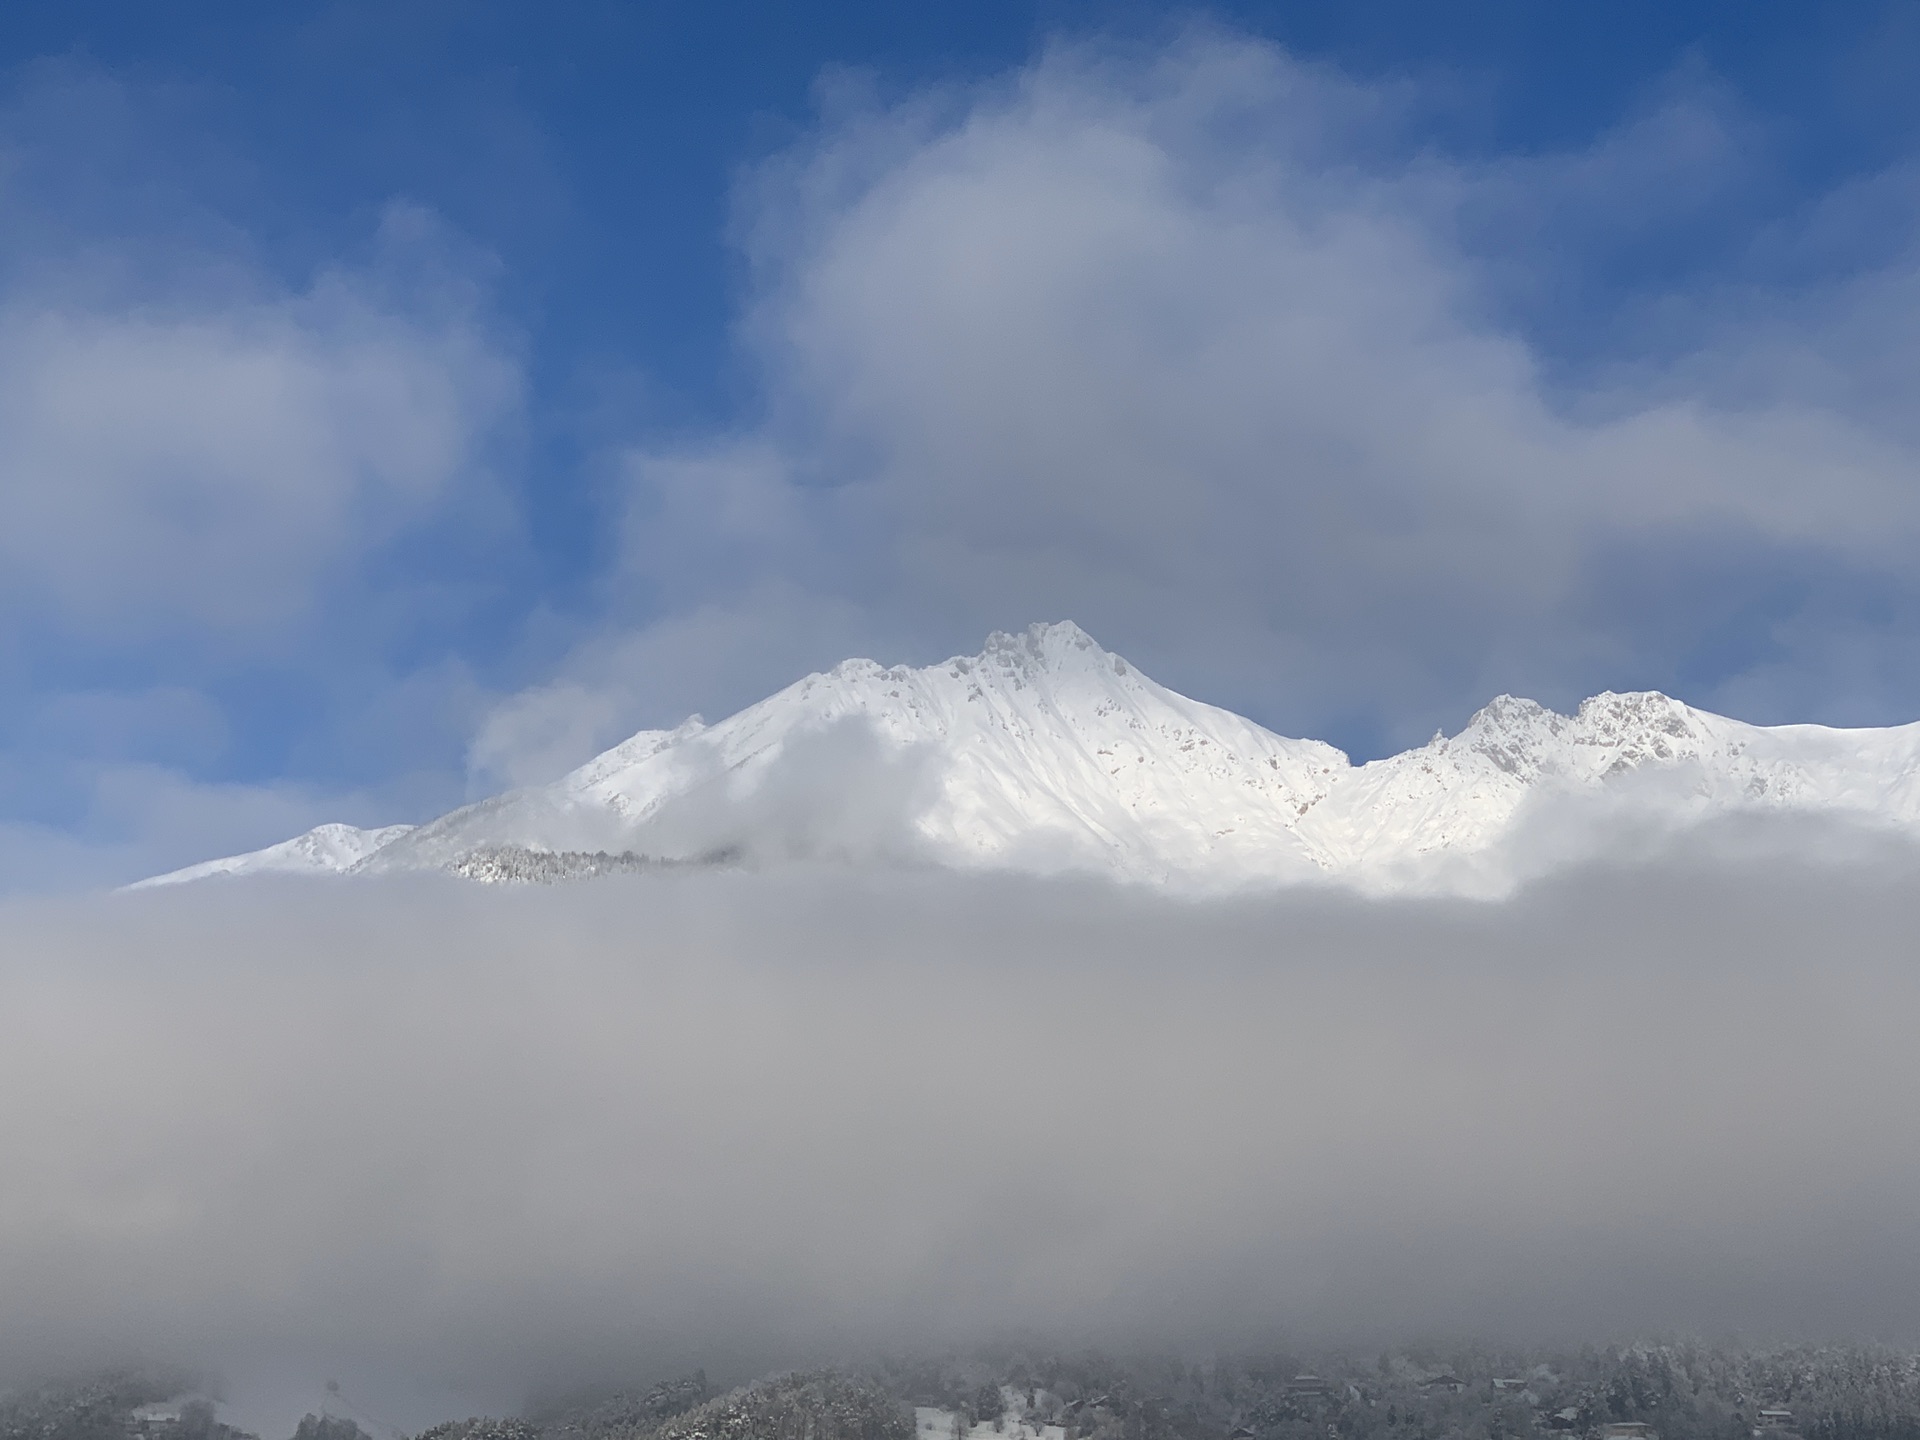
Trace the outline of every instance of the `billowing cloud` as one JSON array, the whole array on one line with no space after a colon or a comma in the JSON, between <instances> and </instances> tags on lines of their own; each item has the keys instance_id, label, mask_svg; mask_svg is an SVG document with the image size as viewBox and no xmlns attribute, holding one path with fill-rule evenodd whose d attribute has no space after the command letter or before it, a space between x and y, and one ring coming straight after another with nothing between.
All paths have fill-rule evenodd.
<instances>
[{"instance_id":1,"label":"billowing cloud","mask_svg":"<svg viewBox=\"0 0 1920 1440\"><path fill-rule=\"evenodd\" d=\"M1418 740L1505 689L1564 705L1602 688L1664 688L1762 720L1896 721L1920 708L1903 638L1917 602L1907 561L1920 530L1910 398L1914 231L1899 169L1755 231L1752 196L1765 180L1764 136L1728 94L1682 80L1584 151L1519 158L1450 157L1422 142L1420 89L1348 77L1254 41L1204 30L1155 55L1062 44L1018 74L889 106L835 100L817 134L760 170L743 189L740 233L754 279L741 334L767 381L764 421L683 449L635 455L626 559L608 601L614 634L719 612L779 626L801 596L837 639L915 662L970 649L989 628L1069 615L1167 682L1284 728L1377 750ZM587 642L566 674L651 723L756 697L746 686L615 672L606 636ZM1710 248L1721 267L1674 276L1644 258L1675 236L1734 229ZM1869 212L1882 218L1874 247L1837 245ZM761 693L800 667L794 663L759 674Z\"/></svg>"},{"instance_id":2,"label":"billowing cloud","mask_svg":"<svg viewBox=\"0 0 1920 1440\"><path fill-rule=\"evenodd\" d=\"M502 474L521 410L521 356L491 302L492 261L428 211L399 197L366 218L343 252L281 266L217 204L235 159L187 117L183 95L122 81L76 61L11 73L0 99L7 233L0 241L0 683L10 702L0 709L0 888L134 877L151 866L269 842L324 819L373 819L459 798L458 756L478 689L470 668L417 645L422 633L456 630L476 588L465 572L479 554L508 569L519 540Z\"/></svg>"},{"instance_id":3,"label":"billowing cloud","mask_svg":"<svg viewBox=\"0 0 1920 1440\"><path fill-rule=\"evenodd\" d=\"M219 885L97 902L12 902L0 921L0 1349L17 1368L137 1355L221 1367L240 1385L340 1377L403 1426L461 1406L511 1408L532 1387L703 1363L717 1373L1006 1334L1170 1349L1466 1335L1576 1341L1656 1332L1915 1336L1914 1153L1902 1143L1920 1086L1907 1026L1915 1004L1911 851L1863 849L1848 869L1668 859L1633 871L1584 870L1492 906L1303 894L1201 905L1095 884L816 872L676 874L505 892L457 884Z\"/></svg>"},{"instance_id":4,"label":"billowing cloud","mask_svg":"<svg viewBox=\"0 0 1920 1440\"><path fill-rule=\"evenodd\" d=\"M270 637L310 615L321 581L432 509L479 470L479 446L516 400L515 369L469 316L411 315L386 304L377 280L336 271L302 292L208 304L169 302L101 311L56 294L14 293L0 297L0 599L10 612L118 644L174 637L182 630ZM385 220L388 245L432 244L427 217L399 208Z\"/></svg>"}]
</instances>

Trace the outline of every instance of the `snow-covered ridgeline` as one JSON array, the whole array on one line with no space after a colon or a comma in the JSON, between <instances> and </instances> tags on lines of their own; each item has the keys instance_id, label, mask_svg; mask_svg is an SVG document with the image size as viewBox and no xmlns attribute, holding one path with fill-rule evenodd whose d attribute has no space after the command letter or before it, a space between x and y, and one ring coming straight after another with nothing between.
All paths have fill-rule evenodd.
<instances>
[{"instance_id":1,"label":"snow-covered ridgeline","mask_svg":"<svg viewBox=\"0 0 1920 1440\"><path fill-rule=\"evenodd\" d=\"M1748 726L1653 693L1597 695L1568 717L1508 696L1493 700L1457 735L1361 767L1325 743L1291 739L1160 686L1068 622L991 636L983 653L917 669L853 660L807 678L717 724L639 733L555 783L468 805L416 829L357 831L334 825L253 855L213 861L144 884L268 870L376 872L453 866L479 850L637 854L682 861L713 855L878 858L1039 871L1092 870L1137 879L1227 885L1331 878L1376 887L1447 883L1445 864L1492 854L1545 805L1594 809L1630 797L1639 810L1678 823L1747 808L1837 814L1920 832L1920 724L1880 730Z\"/></svg>"},{"instance_id":2,"label":"snow-covered ridgeline","mask_svg":"<svg viewBox=\"0 0 1920 1440\"><path fill-rule=\"evenodd\" d=\"M137 882L126 888L135 889L222 876L264 873L317 875L345 873L414 827L405 824L367 829L339 823L327 823L289 840L246 854L212 860Z\"/></svg>"}]
</instances>

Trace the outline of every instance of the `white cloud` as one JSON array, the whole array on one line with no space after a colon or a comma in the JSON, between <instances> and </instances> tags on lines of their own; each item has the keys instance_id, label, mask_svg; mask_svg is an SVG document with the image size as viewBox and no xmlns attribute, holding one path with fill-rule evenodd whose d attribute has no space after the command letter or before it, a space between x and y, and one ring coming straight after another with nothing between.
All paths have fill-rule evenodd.
<instances>
[{"instance_id":1,"label":"white cloud","mask_svg":"<svg viewBox=\"0 0 1920 1440\"><path fill-rule=\"evenodd\" d=\"M768 377L767 420L749 433L635 459L631 542L609 627L623 632L719 606L781 622L757 592L883 617L898 660L968 648L991 626L1070 616L1165 680L1293 731L1414 741L1506 688L1563 704L1608 685L1682 688L1694 701L1775 696L1763 719L1809 718L1819 705L1823 621L1777 614L1782 595L1847 574L1864 593L1911 590L1906 558L1920 531L1909 409L1911 340L1911 253L1841 289L1773 281L1700 287L1679 331L1652 291L1623 292L1615 349L1583 366L1550 365L1518 314L1578 275L1582 228L1598 248L1648 244L1753 190L1755 132L1724 94L1684 84L1584 152L1480 163L1422 152L1403 126L1419 95L1300 64L1269 46L1204 31L1150 59L1064 45L1001 84L842 113L747 186L741 228L756 279L742 334ZM1846 695L1856 724L1907 717L1920 688L1896 677ZM763 689L792 676L799 654L765 667ZM1862 340L1862 293L1883 323ZM1768 687L1741 683L1759 663L1774 669ZM567 676L595 686L588 661Z\"/></svg>"},{"instance_id":2,"label":"white cloud","mask_svg":"<svg viewBox=\"0 0 1920 1440\"><path fill-rule=\"evenodd\" d=\"M308 617L326 578L464 488L484 487L484 444L517 403L517 368L473 314L396 306L378 274L329 270L299 293L158 298L145 304L100 306L44 282L0 290L0 605L40 623L118 645L191 631L261 641ZM392 250L436 245L427 218L401 207L387 218L381 244Z\"/></svg>"}]
</instances>

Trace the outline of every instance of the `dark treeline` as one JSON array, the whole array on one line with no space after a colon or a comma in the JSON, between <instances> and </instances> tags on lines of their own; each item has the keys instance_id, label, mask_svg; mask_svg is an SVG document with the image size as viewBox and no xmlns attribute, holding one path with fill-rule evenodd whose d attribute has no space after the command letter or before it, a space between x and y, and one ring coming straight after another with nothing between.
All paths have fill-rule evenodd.
<instances>
[{"instance_id":1,"label":"dark treeline","mask_svg":"<svg viewBox=\"0 0 1920 1440\"><path fill-rule=\"evenodd\" d=\"M579 1403L546 1405L520 1417L449 1420L410 1437L371 1436L350 1417L309 1415L292 1440L1036 1440L1636 1440L1920 1440L1920 1356L1883 1348L1844 1345L1748 1351L1685 1342L1548 1353L1491 1348L1412 1350L1373 1355L1300 1353L1196 1362L1004 1351L776 1375L719 1393L700 1372ZM258 1440L219 1422L209 1393L174 1376L116 1375L21 1390L0 1401L0 1440Z\"/></svg>"},{"instance_id":2,"label":"dark treeline","mask_svg":"<svg viewBox=\"0 0 1920 1440\"><path fill-rule=\"evenodd\" d=\"M1400 1351L1371 1355L1306 1353L1192 1363L1009 1355L994 1359L891 1364L876 1373L881 1384L908 1403L964 1412L978 1423L999 1398L1022 1412L1032 1425L1059 1424L1067 1440L1221 1440L1238 1432L1243 1440L1587 1440L1612 1426L1644 1425L1664 1440L1746 1440L1757 1430L1809 1440L1920 1440L1920 1356L1884 1348L1852 1346L1743 1350L1684 1343L1546 1353L1496 1349Z\"/></svg>"}]
</instances>

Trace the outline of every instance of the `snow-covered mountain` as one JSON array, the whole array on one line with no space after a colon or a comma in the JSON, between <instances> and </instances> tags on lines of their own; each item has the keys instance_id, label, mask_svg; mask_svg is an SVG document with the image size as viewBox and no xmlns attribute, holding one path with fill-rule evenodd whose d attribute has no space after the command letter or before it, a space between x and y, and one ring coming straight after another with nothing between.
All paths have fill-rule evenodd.
<instances>
[{"instance_id":1,"label":"snow-covered mountain","mask_svg":"<svg viewBox=\"0 0 1920 1440\"><path fill-rule=\"evenodd\" d=\"M672 731L643 731L551 785L501 794L418 827L368 831L330 825L276 847L178 871L145 884L266 870L375 873L438 868L485 876L592 872L618 862L837 858L1040 871L1086 871L1215 887L1330 879L1375 888L1485 888L1514 873L1519 840L1534 858L1578 852L1564 836L1625 814L1671 827L1737 811L1834 813L1920 835L1920 724L1880 730L1748 726L1653 693L1597 695L1569 718L1510 696L1490 702L1458 735L1360 767L1328 744L1280 737L1244 718L1165 689L1068 622L991 636L983 653L916 670L856 659L809 677L709 728L696 718Z\"/></svg>"},{"instance_id":2,"label":"snow-covered mountain","mask_svg":"<svg viewBox=\"0 0 1920 1440\"><path fill-rule=\"evenodd\" d=\"M247 854L211 860L135 883L127 888L136 889L228 875L271 873L312 875L343 874L414 827L402 824L368 829L329 822L289 840Z\"/></svg>"}]
</instances>

